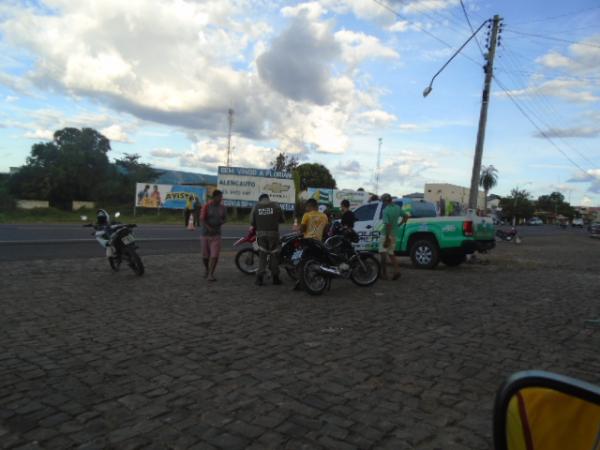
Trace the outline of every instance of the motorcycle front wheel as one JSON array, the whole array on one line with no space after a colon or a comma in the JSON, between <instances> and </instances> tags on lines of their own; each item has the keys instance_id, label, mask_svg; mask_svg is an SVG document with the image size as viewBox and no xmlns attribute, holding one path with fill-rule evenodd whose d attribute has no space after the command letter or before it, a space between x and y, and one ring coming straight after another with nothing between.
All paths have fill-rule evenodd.
<instances>
[{"instance_id":1,"label":"motorcycle front wheel","mask_svg":"<svg viewBox=\"0 0 600 450\"><path fill-rule=\"evenodd\" d=\"M235 263L238 269L243 273L249 275L253 275L257 272L258 268L258 264L259 258L258 252L251 248L246 248L237 252L235 259Z\"/></svg>"},{"instance_id":2,"label":"motorcycle front wheel","mask_svg":"<svg viewBox=\"0 0 600 450\"><path fill-rule=\"evenodd\" d=\"M123 252L128 261L130 267L136 275L141 276L144 274L145 269L143 263L141 259L137 253L134 248L125 248Z\"/></svg>"},{"instance_id":3,"label":"motorcycle front wheel","mask_svg":"<svg viewBox=\"0 0 600 450\"><path fill-rule=\"evenodd\" d=\"M301 284L306 292L307 292L311 295L321 295L328 287L330 283L330 279L319 270L320 264L319 262L313 259L308 259L302 263L300 274L301 272Z\"/></svg>"},{"instance_id":4,"label":"motorcycle front wheel","mask_svg":"<svg viewBox=\"0 0 600 450\"><path fill-rule=\"evenodd\" d=\"M363 287L371 286L378 280L380 272L380 263L374 255L370 254L359 254L360 261L356 260L353 264L352 270L349 278L357 285ZM362 264L359 262L362 261Z\"/></svg>"}]
</instances>

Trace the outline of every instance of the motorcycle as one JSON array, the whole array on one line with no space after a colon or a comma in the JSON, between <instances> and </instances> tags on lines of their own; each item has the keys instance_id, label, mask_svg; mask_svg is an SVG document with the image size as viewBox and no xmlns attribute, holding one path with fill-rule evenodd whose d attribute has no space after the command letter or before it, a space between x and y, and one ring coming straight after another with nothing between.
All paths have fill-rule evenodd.
<instances>
[{"instance_id":1,"label":"motorcycle","mask_svg":"<svg viewBox=\"0 0 600 450\"><path fill-rule=\"evenodd\" d=\"M256 231L254 227L250 227L247 234L236 241L233 245L234 249L241 246L243 247L236 253L235 260L236 267L243 273L249 275L255 275L258 269L259 253L259 246L257 240ZM275 253L268 254L268 258L277 257L290 278L297 281L297 270L300 262L299 258L302 238L300 234L296 233L291 233L282 236L280 239L280 249ZM267 267L270 265L267 260Z\"/></svg>"},{"instance_id":2,"label":"motorcycle","mask_svg":"<svg viewBox=\"0 0 600 450\"><path fill-rule=\"evenodd\" d=\"M496 230L496 236L500 239L506 241L514 241L518 244L521 243L521 239L518 235L517 231L515 227L512 227L509 231L505 231L500 229Z\"/></svg>"},{"instance_id":3,"label":"motorcycle","mask_svg":"<svg viewBox=\"0 0 600 450\"><path fill-rule=\"evenodd\" d=\"M495 450L525 450L534 449L557 450L567 449L572 450L600 450L600 387L572 378L543 371L526 371L514 374L498 389L494 406L493 435Z\"/></svg>"},{"instance_id":4,"label":"motorcycle","mask_svg":"<svg viewBox=\"0 0 600 450\"><path fill-rule=\"evenodd\" d=\"M112 222L107 212L103 210L99 210L106 216L106 223L87 224L82 226L94 228L94 233L92 233L101 246L106 249L106 256L110 266L113 271L118 272L124 260L137 276L143 276L145 270L144 265L136 250L135 238L132 229L136 227L136 224L124 224L117 222ZM80 216L83 221L87 221L87 216ZM116 212L115 218L120 217L120 213Z\"/></svg>"},{"instance_id":5,"label":"motorcycle","mask_svg":"<svg viewBox=\"0 0 600 450\"><path fill-rule=\"evenodd\" d=\"M333 278L340 278L349 279L357 285L361 287L371 286L378 280L380 271L380 264L377 258L370 252L356 250L352 244L359 241L359 236L355 231L344 227L338 222L333 225L329 237L323 242L311 239L303 239L303 244L300 269L301 285L310 295L320 295L327 289L329 289Z\"/></svg>"}]
</instances>

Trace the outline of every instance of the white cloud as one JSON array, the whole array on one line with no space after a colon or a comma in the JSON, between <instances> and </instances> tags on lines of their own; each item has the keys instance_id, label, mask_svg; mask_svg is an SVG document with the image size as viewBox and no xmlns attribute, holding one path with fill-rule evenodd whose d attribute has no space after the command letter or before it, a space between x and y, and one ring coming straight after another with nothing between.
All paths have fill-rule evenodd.
<instances>
[{"instance_id":1,"label":"white cloud","mask_svg":"<svg viewBox=\"0 0 600 450\"><path fill-rule=\"evenodd\" d=\"M160 149L155 149L150 151L150 153L153 157L160 158L177 158L181 156L182 156L182 152L173 150L174 149L166 148L158 148Z\"/></svg>"},{"instance_id":2,"label":"white cloud","mask_svg":"<svg viewBox=\"0 0 600 450\"><path fill-rule=\"evenodd\" d=\"M556 78L548 81L544 81L537 85L527 87L527 88L508 91L513 97L524 96L545 95L559 97L571 102L582 103L587 103L599 101L600 97L593 92L591 84L587 81L583 80L560 78ZM497 95L504 96L507 95L503 92Z\"/></svg>"},{"instance_id":3,"label":"white cloud","mask_svg":"<svg viewBox=\"0 0 600 450\"><path fill-rule=\"evenodd\" d=\"M579 126L575 127L564 127L566 128L555 127L544 130L543 135L540 131L535 134L536 137L544 138L548 137L569 138L592 138L596 137L600 135L600 127L594 126Z\"/></svg>"},{"instance_id":4,"label":"white cloud","mask_svg":"<svg viewBox=\"0 0 600 450\"><path fill-rule=\"evenodd\" d=\"M24 134L24 137L31 139L40 140L44 140L49 141L53 140L53 131L48 129L34 129L36 130L29 131Z\"/></svg>"},{"instance_id":5,"label":"white cloud","mask_svg":"<svg viewBox=\"0 0 600 450\"><path fill-rule=\"evenodd\" d=\"M129 143L131 142L127 134L124 130L122 126L117 124L113 124L100 130L101 135L102 134L110 140L114 142Z\"/></svg>"},{"instance_id":6,"label":"white cloud","mask_svg":"<svg viewBox=\"0 0 600 450\"><path fill-rule=\"evenodd\" d=\"M387 27L388 31L395 32L404 32L410 29L410 24L408 21L404 20L400 20Z\"/></svg>"},{"instance_id":7,"label":"white cloud","mask_svg":"<svg viewBox=\"0 0 600 450\"><path fill-rule=\"evenodd\" d=\"M594 204L594 200L587 196L583 196L582 200L580 201L580 205L583 206L587 206L587 207L595 205Z\"/></svg>"},{"instance_id":8,"label":"white cloud","mask_svg":"<svg viewBox=\"0 0 600 450\"><path fill-rule=\"evenodd\" d=\"M450 8L455 6L459 4L459 0L413 0L406 5L402 8L402 12L406 14L415 14L427 12L431 11L442 10ZM401 3L404 4L404 1Z\"/></svg>"},{"instance_id":9,"label":"white cloud","mask_svg":"<svg viewBox=\"0 0 600 450\"><path fill-rule=\"evenodd\" d=\"M312 1L311 2L301 3L297 5L293 6L287 6L281 9L281 12L284 17L295 17L301 15L305 15L307 19L311 20L315 20L319 19L322 15L326 14L327 11L320 2Z\"/></svg>"},{"instance_id":10,"label":"white cloud","mask_svg":"<svg viewBox=\"0 0 600 450\"><path fill-rule=\"evenodd\" d=\"M359 161L355 160L350 160L346 161L341 161L335 168L335 172L340 173L344 175L355 176L362 174L363 169Z\"/></svg>"},{"instance_id":11,"label":"white cloud","mask_svg":"<svg viewBox=\"0 0 600 450\"><path fill-rule=\"evenodd\" d=\"M342 50L342 57L345 62L351 66L355 66L363 61L367 59L375 59L379 58L388 59L398 59L399 55L395 50L382 44L377 37L363 33L356 32L344 29L336 32L335 37L336 41L340 43Z\"/></svg>"},{"instance_id":12,"label":"white cloud","mask_svg":"<svg viewBox=\"0 0 600 450\"><path fill-rule=\"evenodd\" d=\"M574 175L568 182L577 182L590 183L588 189L589 192L597 194L600 194L600 168L596 169L590 169L584 172L579 172Z\"/></svg>"},{"instance_id":13,"label":"white cloud","mask_svg":"<svg viewBox=\"0 0 600 450\"><path fill-rule=\"evenodd\" d=\"M556 51L551 51L536 60L536 62L550 69L563 69L574 74L584 75L586 74L597 73L600 68L600 34L582 40L578 43L573 44L568 47L568 56Z\"/></svg>"}]
</instances>

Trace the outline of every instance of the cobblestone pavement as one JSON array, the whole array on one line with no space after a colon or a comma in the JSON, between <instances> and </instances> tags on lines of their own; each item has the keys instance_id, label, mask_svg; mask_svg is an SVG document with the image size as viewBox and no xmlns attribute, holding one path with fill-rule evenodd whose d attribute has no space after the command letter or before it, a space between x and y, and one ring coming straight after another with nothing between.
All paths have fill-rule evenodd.
<instances>
[{"instance_id":1,"label":"cobblestone pavement","mask_svg":"<svg viewBox=\"0 0 600 450\"><path fill-rule=\"evenodd\" d=\"M113 275L104 259L1 263L0 356L0 448L198 448L307 449L311 448L482 449L491 448L491 411L495 390L507 375L520 369L545 369L600 383L600 329L585 320L600 318L600 240L569 238L527 238L521 246L505 242L478 263L429 271L412 270L405 259L400 282L383 282L362 290L349 282L337 281L326 295L316 298L290 290L291 285L258 287L235 270L230 256L219 269L219 282L208 285L202 278L199 260L193 255L148 256L146 275L141 279L126 271Z\"/></svg>"}]
</instances>

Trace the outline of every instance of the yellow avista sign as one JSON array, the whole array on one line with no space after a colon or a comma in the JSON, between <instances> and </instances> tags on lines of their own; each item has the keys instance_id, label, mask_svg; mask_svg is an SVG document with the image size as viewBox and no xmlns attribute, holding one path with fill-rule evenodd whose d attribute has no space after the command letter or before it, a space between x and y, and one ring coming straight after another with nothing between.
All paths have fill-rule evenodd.
<instances>
[{"instance_id":1,"label":"yellow avista sign","mask_svg":"<svg viewBox=\"0 0 600 450\"><path fill-rule=\"evenodd\" d=\"M279 193L286 192L290 190L290 186L289 185L285 185L278 182L272 182L272 183L265 185L264 188L265 190L270 191L274 193Z\"/></svg>"}]
</instances>

